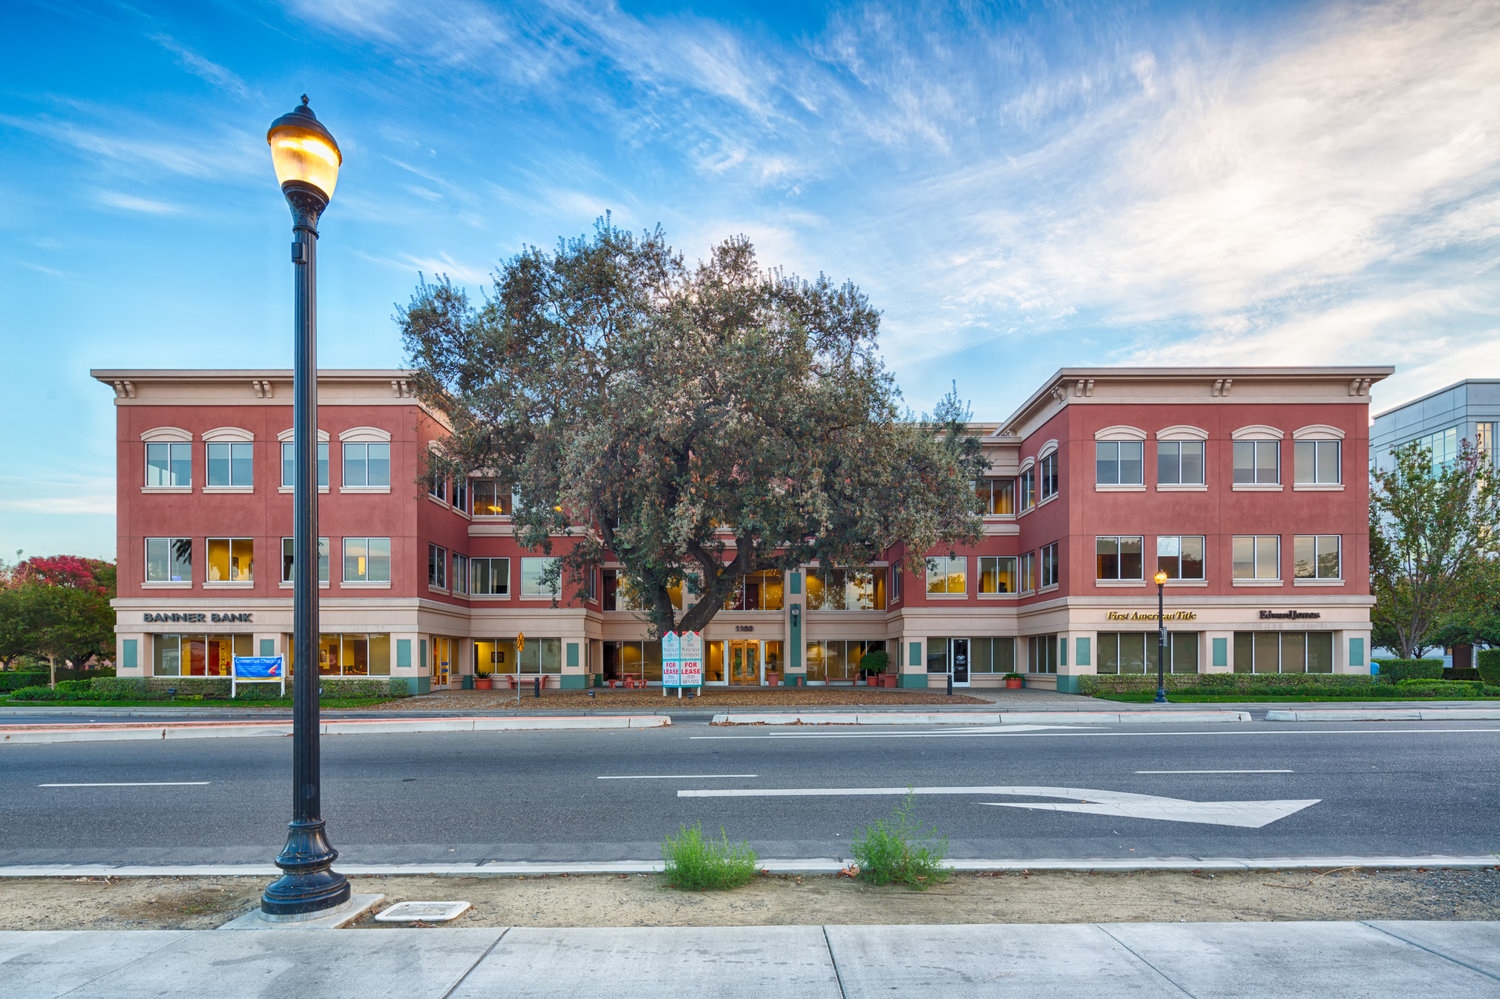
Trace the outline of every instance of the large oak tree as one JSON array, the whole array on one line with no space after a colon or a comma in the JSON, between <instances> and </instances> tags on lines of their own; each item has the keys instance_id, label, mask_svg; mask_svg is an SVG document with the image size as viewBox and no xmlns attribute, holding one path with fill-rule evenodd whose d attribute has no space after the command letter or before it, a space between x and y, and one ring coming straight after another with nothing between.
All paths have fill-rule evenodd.
<instances>
[{"instance_id":1,"label":"large oak tree","mask_svg":"<svg viewBox=\"0 0 1500 999\"><path fill-rule=\"evenodd\" d=\"M981 528L971 482L984 468L978 445L962 432L966 414L951 396L933 420L902 418L896 389L877 352L879 314L853 284L803 280L759 265L748 239L731 237L693 267L668 245L660 229L635 236L604 219L591 235L561 242L553 254L532 247L499 265L484 303L476 304L445 278L421 284L397 317L421 397L448 414L452 435L431 462L434 475L483 471L513 485L519 500L513 517L521 544L559 557L558 571L577 583L607 558L619 561L630 589L644 601L655 632L702 629L748 573L820 564L867 564L895 546L913 570L932 546L977 540ZM692 576L697 603L679 612L670 594Z\"/></svg>"}]
</instances>

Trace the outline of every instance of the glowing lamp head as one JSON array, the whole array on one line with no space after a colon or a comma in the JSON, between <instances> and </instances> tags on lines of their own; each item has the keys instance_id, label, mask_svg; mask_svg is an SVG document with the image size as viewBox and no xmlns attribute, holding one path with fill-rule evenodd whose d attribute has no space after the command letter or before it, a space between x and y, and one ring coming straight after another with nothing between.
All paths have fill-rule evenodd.
<instances>
[{"instance_id":1,"label":"glowing lamp head","mask_svg":"<svg viewBox=\"0 0 1500 999\"><path fill-rule=\"evenodd\" d=\"M1164 585L1168 578L1166 571L1159 571L1154 575L1154 580L1158 586Z\"/></svg>"},{"instance_id":2,"label":"glowing lamp head","mask_svg":"<svg viewBox=\"0 0 1500 999\"><path fill-rule=\"evenodd\" d=\"M308 98L303 94L301 106L275 120L268 131L267 140L271 149L276 176L284 191L292 186L312 189L331 201L342 160L341 153L332 135L318 120L308 106Z\"/></svg>"}]
</instances>

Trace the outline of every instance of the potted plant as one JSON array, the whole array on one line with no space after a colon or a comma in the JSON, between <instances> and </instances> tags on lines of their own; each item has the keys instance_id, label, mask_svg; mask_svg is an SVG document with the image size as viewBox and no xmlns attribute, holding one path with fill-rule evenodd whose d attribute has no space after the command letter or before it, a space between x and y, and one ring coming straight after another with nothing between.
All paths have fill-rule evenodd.
<instances>
[{"instance_id":1,"label":"potted plant","mask_svg":"<svg viewBox=\"0 0 1500 999\"><path fill-rule=\"evenodd\" d=\"M872 650L864 655L860 662L862 672L869 678L868 682L872 686L895 687L898 679L894 672L888 672L890 663L888 653L883 650Z\"/></svg>"},{"instance_id":2,"label":"potted plant","mask_svg":"<svg viewBox=\"0 0 1500 999\"><path fill-rule=\"evenodd\" d=\"M1005 687L1008 689L1022 689L1024 678L1022 674L1015 672L1010 672L1004 675Z\"/></svg>"}]
</instances>

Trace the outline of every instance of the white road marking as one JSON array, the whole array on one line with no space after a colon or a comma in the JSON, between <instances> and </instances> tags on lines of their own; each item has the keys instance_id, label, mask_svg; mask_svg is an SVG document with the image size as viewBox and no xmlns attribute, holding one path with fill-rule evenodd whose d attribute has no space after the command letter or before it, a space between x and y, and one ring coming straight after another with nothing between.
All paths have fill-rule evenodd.
<instances>
[{"instance_id":1,"label":"white road marking","mask_svg":"<svg viewBox=\"0 0 1500 999\"><path fill-rule=\"evenodd\" d=\"M759 774L676 774L674 775L601 775L596 778L602 780L667 779L672 780L748 778L757 778Z\"/></svg>"},{"instance_id":2,"label":"white road marking","mask_svg":"<svg viewBox=\"0 0 1500 999\"><path fill-rule=\"evenodd\" d=\"M1243 769L1239 770L1138 770L1133 772L1137 774L1169 775L1174 774L1260 774L1283 773L1294 773L1292 769Z\"/></svg>"},{"instance_id":3,"label":"white road marking","mask_svg":"<svg viewBox=\"0 0 1500 999\"><path fill-rule=\"evenodd\" d=\"M1071 726L1041 726L1011 725L1000 731L987 728L979 731L936 730L927 732L894 731L890 732L804 732L771 732L760 734L728 735L689 735L690 740L724 741L794 739L829 739L964 738L1004 736L1073 738L1078 737L1126 738L1131 737L1162 738L1204 736L1237 737L1284 737L1296 735L1335 735L1348 736L1410 734L1500 734L1500 728L1431 728L1411 730L1396 730L1387 728L1324 730L1297 730L1285 729L1177 731L1102 731Z\"/></svg>"},{"instance_id":4,"label":"white road marking","mask_svg":"<svg viewBox=\"0 0 1500 999\"><path fill-rule=\"evenodd\" d=\"M40 787L58 788L111 787L137 787L160 786L203 786L212 783L208 781L183 781L181 782L107 782L85 783L50 783L36 785Z\"/></svg>"},{"instance_id":5,"label":"white road marking","mask_svg":"<svg viewBox=\"0 0 1500 999\"><path fill-rule=\"evenodd\" d=\"M1134 793L1091 789L1037 786L935 786L904 788L793 788L769 789L678 790L678 797L772 797L947 795L1008 795L1076 799L1069 802L978 802L990 806L1073 812L1159 820L1258 828L1318 803L1321 799L1203 802Z\"/></svg>"}]
</instances>

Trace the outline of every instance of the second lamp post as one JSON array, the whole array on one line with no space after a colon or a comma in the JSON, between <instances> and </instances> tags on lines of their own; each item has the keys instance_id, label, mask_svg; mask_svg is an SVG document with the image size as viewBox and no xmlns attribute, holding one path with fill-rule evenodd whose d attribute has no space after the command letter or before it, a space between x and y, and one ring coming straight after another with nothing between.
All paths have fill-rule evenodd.
<instances>
[{"instance_id":1,"label":"second lamp post","mask_svg":"<svg viewBox=\"0 0 1500 999\"><path fill-rule=\"evenodd\" d=\"M1155 696L1155 703L1166 703L1167 699L1164 687L1164 660L1166 644L1166 633L1164 621L1164 585L1168 578L1167 572L1159 570L1153 578L1158 587L1158 637L1157 660L1158 684Z\"/></svg>"}]
</instances>

